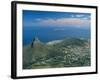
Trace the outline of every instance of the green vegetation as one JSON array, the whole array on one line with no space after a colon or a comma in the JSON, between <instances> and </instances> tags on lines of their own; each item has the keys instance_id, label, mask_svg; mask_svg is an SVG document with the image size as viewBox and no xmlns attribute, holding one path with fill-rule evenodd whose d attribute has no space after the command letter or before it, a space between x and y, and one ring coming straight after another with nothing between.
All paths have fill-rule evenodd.
<instances>
[{"instance_id":1,"label":"green vegetation","mask_svg":"<svg viewBox=\"0 0 100 80\"><path fill-rule=\"evenodd\" d=\"M57 68L62 67L77 67L86 66L90 66L91 59L90 56L91 56L90 53L90 41L85 39L73 38L69 38L71 39L66 39L58 43L53 43L52 45L46 44L45 44L41 42L37 39L36 39L32 42L33 43L23 47L23 69L29 69L44 68L54 68L59 67Z\"/></svg>"}]
</instances>

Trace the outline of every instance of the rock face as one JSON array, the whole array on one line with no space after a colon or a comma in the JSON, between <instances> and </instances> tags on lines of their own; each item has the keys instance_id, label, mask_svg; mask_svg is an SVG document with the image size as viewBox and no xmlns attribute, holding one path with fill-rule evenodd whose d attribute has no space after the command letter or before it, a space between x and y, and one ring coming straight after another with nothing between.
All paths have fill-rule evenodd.
<instances>
[{"instance_id":1,"label":"rock face","mask_svg":"<svg viewBox=\"0 0 100 80\"><path fill-rule=\"evenodd\" d=\"M58 42L54 41L53 42L53 44L49 44L45 43L45 44L40 41L38 37L35 37L32 42L32 43L23 47L23 69L28 69L43 68L51 68L66 67L74 67L89 66L91 65L90 61L91 63L90 45L90 41L84 39L76 38L72 38L63 40ZM51 43L52 43L52 42L48 42Z\"/></svg>"},{"instance_id":2,"label":"rock face","mask_svg":"<svg viewBox=\"0 0 100 80\"><path fill-rule=\"evenodd\" d=\"M39 39L37 38L39 37L35 37L32 42L31 45L31 47L35 48L36 46L38 48L39 47L41 43Z\"/></svg>"}]
</instances>

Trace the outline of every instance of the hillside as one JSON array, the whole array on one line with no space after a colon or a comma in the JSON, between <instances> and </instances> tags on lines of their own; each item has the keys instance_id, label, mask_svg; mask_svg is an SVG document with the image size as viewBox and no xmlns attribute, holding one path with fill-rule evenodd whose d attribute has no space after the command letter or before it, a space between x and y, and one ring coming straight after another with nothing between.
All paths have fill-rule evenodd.
<instances>
[{"instance_id":1,"label":"hillside","mask_svg":"<svg viewBox=\"0 0 100 80\"><path fill-rule=\"evenodd\" d=\"M28 45L23 47L23 69L27 69L42 68L49 68L64 67L77 67L86 66L90 66L91 63L89 62L91 62L90 59L91 61L90 56L90 41L85 39L74 38L70 38L62 40L52 41L47 43L43 43L37 38L35 38L32 42L32 43Z\"/></svg>"}]
</instances>

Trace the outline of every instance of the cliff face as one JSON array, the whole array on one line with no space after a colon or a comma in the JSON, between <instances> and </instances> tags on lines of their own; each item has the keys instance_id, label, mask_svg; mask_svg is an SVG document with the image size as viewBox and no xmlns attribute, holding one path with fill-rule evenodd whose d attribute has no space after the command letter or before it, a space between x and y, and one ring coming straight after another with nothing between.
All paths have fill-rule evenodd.
<instances>
[{"instance_id":1,"label":"cliff face","mask_svg":"<svg viewBox=\"0 0 100 80\"><path fill-rule=\"evenodd\" d=\"M40 47L42 43L40 41L38 38L39 37L35 37L32 42L31 45L32 48L36 48Z\"/></svg>"}]
</instances>

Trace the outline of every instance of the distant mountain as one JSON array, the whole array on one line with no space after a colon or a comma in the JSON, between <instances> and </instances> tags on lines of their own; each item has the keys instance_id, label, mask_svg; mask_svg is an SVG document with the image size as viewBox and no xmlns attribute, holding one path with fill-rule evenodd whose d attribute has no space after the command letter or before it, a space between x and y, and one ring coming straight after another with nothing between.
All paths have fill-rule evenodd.
<instances>
[{"instance_id":1,"label":"distant mountain","mask_svg":"<svg viewBox=\"0 0 100 80\"><path fill-rule=\"evenodd\" d=\"M70 38L62 40L57 40L46 43L42 43L38 38L39 37L35 37L32 42L32 43L28 45L23 47L23 69L27 69L42 68L48 68L63 67L71 67L75 66L73 67L84 66L90 66L91 62L90 64L91 60L90 62L91 58L90 60L90 41L85 39L77 38Z\"/></svg>"}]
</instances>

